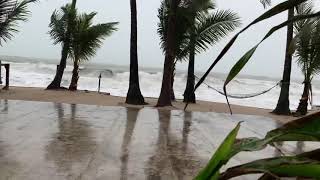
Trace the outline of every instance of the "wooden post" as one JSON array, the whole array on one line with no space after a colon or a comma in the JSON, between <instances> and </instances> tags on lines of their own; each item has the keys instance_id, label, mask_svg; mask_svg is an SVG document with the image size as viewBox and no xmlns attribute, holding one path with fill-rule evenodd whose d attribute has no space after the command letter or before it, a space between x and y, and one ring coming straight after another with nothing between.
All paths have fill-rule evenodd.
<instances>
[{"instance_id":1,"label":"wooden post","mask_svg":"<svg viewBox=\"0 0 320 180\"><path fill-rule=\"evenodd\" d=\"M10 64L4 64L4 65L6 72L6 80L5 87L2 89L6 90L9 90L9 76L10 72L9 74Z\"/></svg>"},{"instance_id":2,"label":"wooden post","mask_svg":"<svg viewBox=\"0 0 320 180\"><path fill-rule=\"evenodd\" d=\"M2 81L1 70L1 63L2 63L0 59L0 85L2 85Z\"/></svg>"},{"instance_id":3,"label":"wooden post","mask_svg":"<svg viewBox=\"0 0 320 180\"><path fill-rule=\"evenodd\" d=\"M100 72L99 78L98 76L99 80L98 87L98 93L100 93L101 84L101 80L102 76Z\"/></svg>"}]
</instances>

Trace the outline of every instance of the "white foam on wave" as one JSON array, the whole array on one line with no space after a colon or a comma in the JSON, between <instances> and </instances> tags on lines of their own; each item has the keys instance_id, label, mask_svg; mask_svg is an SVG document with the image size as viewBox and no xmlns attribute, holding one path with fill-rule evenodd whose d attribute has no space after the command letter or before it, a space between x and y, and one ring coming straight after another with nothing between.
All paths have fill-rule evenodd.
<instances>
[{"instance_id":1,"label":"white foam on wave","mask_svg":"<svg viewBox=\"0 0 320 180\"><path fill-rule=\"evenodd\" d=\"M108 69L102 70L84 68L80 73L81 75L79 81L79 89L97 91L98 81L97 76L102 72L103 76L101 84L101 88L103 92L109 92L113 95L118 96L126 96L129 82L129 72L124 72ZM11 76L10 82L13 86L36 87L45 87L50 83L54 76L57 65L41 63L11 63ZM276 84L276 81L268 80L261 80L246 78L239 78L228 84L228 92L231 94L247 94L256 93L268 89ZM246 99L229 99L232 104L271 109L275 107L277 102L280 91L280 87L278 87L268 93L254 98ZM139 73L141 90L145 97L159 97L162 78L162 72L150 72L142 71ZM225 97L216 92L204 85L197 90L196 95L198 100L203 100L226 103ZM291 85L290 100L290 105L292 109L295 109L298 105L303 89L303 85L294 81ZM175 93L177 98L182 99L186 83L186 74L181 72L176 74L174 86ZM225 79L223 79L211 76L205 82L216 88L221 90ZM71 77L72 67L68 66L66 69L62 84L64 86L68 87ZM320 104L320 90L319 86L314 86L313 92L314 94L314 104Z\"/></svg>"}]
</instances>

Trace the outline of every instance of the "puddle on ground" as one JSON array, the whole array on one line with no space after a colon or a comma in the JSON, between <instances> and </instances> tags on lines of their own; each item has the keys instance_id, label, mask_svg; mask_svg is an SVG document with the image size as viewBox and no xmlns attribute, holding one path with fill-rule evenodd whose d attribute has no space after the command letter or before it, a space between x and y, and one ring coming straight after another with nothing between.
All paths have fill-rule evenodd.
<instances>
[{"instance_id":1,"label":"puddle on ground","mask_svg":"<svg viewBox=\"0 0 320 180\"><path fill-rule=\"evenodd\" d=\"M137 179L164 180L171 179L176 180L192 179L207 162L225 137L240 121L244 121L238 137L264 137L268 131L281 125L269 118L253 116L221 114L213 113L158 110L153 108L140 109L117 107L107 107L87 105L75 105L55 103L0 100L0 179L31 180L37 179L46 180L82 179L86 180L101 179L110 179L133 180ZM260 152L254 153L239 153L225 168L237 165L261 158L266 158L279 155L278 151L270 147ZM317 143L304 144L300 143L287 143L282 146L289 152L301 152L319 147ZM250 176L246 179L256 179L257 177Z\"/></svg>"}]
</instances>

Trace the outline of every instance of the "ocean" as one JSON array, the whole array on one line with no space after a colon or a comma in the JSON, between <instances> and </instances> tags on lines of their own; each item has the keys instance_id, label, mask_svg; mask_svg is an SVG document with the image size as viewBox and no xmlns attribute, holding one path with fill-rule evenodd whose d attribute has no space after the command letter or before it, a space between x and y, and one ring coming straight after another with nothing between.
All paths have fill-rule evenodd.
<instances>
[{"instance_id":1,"label":"ocean","mask_svg":"<svg viewBox=\"0 0 320 180\"><path fill-rule=\"evenodd\" d=\"M84 90L97 91L98 87L98 77L100 73L102 74L101 87L101 92L107 92L115 96L126 96L129 82L129 68L125 66L121 66L102 64L91 64L87 63L80 66L80 77L78 85L79 89ZM45 88L51 81L55 75L56 67L55 61L51 60L15 57L2 57L3 63L7 62L11 64L10 77L10 86L36 87ZM258 93L270 88L280 80L266 77L244 76L240 76L228 85L228 93L236 95L244 95ZM162 78L162 69L152 68L140 68L140 85L142 93L145 97L159 97ZM280 90L280 86L263 95L257 97L246 99L230 99L230 104L243 105L253 107L272 109L276 106ZM196 96L198 100L212 101L226 103L225 97L210 88L206 85L202 85L196 92ZM296 109L299 103L303 89L302 81L295 80L291 83L290 102L291 109ZM177 71L174 83L174 88L175 94L178 99L182 99L186 84L186 72L182 71ZM209 76L205 82L216 89L221 90L226 76L225 74L213 74ZM313 82L313 105L320 105L320 82ZM63 78L62 85L68 87L70 82L72 71L72 66L68 64ZM196 72L197 76L201 76L203 72ZM4 70L2 74L4 75Z\"/></svg>"}]
</instances>

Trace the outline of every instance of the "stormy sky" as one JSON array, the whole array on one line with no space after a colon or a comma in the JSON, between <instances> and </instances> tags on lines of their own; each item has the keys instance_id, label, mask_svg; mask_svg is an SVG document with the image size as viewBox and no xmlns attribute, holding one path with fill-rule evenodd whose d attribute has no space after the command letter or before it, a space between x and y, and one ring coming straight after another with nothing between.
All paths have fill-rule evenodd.
<instances>
[{"instance_id":1,"label":"stormy sky","mask_svg":"<svg viewBox=\"0 0 320 180\"><path fill-rule=\"evenodd\" d=\"M32 14L28 22L24 23L20 23L20 31L13 40L3 45L0 50L1 55L21 56L30 57L56 59L57 63L60 57L61 45L54 46L48 34L48 25L52 12L60 7L70 1L62 0L42 0L38 3L30 6ZM130 5L129 0L78 0L77 8L82 12L89 12L93 11L98 12L95 23L116 21L120 22L118 31L104 41L104 45L98 51L96 56L92 58L92 62L99 63L125 65L129 64L130 15ZM159 39L157 33L157 10L160 4L160 0L137 0L138 12L138 49L140 66L162 68L164 57L159 45ZM242 73L246 74L264 76L269 76L281 79L284 57L286 34L286 29L282 29L261 45L254 56L251 61ZM241 36L235 45L213 71L226 73L232 66L245 52L256 44L266 33L272 27L278 24L286 19L288 14L284 13L272 19L259 24L253 27ZM218 9L230 9L239 14L243 23L242 27L250 22L265 11L259 0L216 0ZM231 37L231 36L221 41L206 52L196 56L196 71L205 71L212 62L219 52ZM294 66L293 76L301 79L301 74L298 68ZM186 63L179 64L178 68L182 70L186 69ZM319 0L315 0L316 5L320 5ZM274 4L281 1L274 0ZM238 28L235 32L239 31Z\"/></svg>"}]
</instances>

